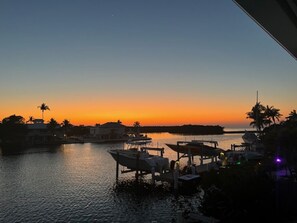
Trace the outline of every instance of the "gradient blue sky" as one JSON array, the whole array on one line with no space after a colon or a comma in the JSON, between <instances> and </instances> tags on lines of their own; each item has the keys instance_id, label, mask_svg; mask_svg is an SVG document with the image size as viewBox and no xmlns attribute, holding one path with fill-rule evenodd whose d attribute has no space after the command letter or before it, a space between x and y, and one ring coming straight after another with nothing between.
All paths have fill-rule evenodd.
<instances>
[{"instance_id":1,"label":"gradient blue sky","mask_svg":"<svg viewBox=\"0 0 297 223\"><path fill-rule=\"evenodd\" d=\"M291 110L297 109L296 97L297 93L297 62L266 33L230 0L153 0L149 1L139 0L79 0L0 0L0 119L12 114L18 114L28 118L30 114L37 118L41 116L37 106L44 102L50 106L51 111L47 113L47 119L53 117L61 121L65 118L76 124L92 124L121 119L125 125L137 120L144 124L220 124L226 126L247 126L246 114L255 103L257 90L259 90L260 101L265 105L272 105L280 110L286 117Z\"/></svg>"}]
</instances>

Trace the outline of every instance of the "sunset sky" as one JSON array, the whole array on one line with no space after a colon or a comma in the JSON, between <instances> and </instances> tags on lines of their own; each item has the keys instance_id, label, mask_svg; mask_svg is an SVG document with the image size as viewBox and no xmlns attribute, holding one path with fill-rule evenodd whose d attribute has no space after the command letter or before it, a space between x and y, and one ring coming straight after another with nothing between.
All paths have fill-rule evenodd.
<instances>
[{"instance_id":1,"label":"sunset sky","mask_svg":"<svg viewBox=\"0 0 297 223\"><path fill-rule=\"evenodd\" d=\"M45 112L45 121L54 118L59 122L69 118L70 123L92 125L103 122L120 120L126 125L130 125L137 121L144 125L217 124L227 127L247 127L249 122L246 118L246 114L256 102L256 91L259 90L259 99L262 104L277 107L285 118L291 110L297 109L297 62L250 18L231 0L153 0L147 1L141 0L1 0L0 8L0 120L12 114L21 115L27 119L31 116L41 119L41 111L36 107L44 102L52 109Z\"/></svg>"}]
</instances>

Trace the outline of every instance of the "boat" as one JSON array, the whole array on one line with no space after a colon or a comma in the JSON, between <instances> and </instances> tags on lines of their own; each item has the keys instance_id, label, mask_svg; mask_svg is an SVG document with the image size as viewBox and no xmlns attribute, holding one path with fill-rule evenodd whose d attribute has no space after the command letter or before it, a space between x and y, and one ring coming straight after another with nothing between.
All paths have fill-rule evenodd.
<instances>
[{"instance_id":1,"label":"boat","mask_svg":"<svg viewBox=\"0 0 297 223\"><path fill-rule=\"evenodd\" d=\"M138 141L150 141L153 139L147 136L147 135L136 133L131 133L129 134L128 135L128 139L127 141L128 143Z\"/></svg>"},{"instance_id":2,"label":"boat","mask_svg":"<svg viewBox=\"0 0 297 223\"><path fill-rule=\"evenodd\" d=\"M242 138L244 142L244 144L248 145L250 148L248 149L252 150L262 153L264 149L264 145L263 145L258 137L255 133L251 132L245 131L244 136L243 134Z\"/></svg>"},{"instance_id":3,"label":"boat","mask_svg":"<svg viewBox=\"0 0 297 223\"><path fill-rule=\"evenodd\" d=\"M251 132L245 131L244 136L243 134L242 138L245 143L252 144L256 143L259 139L258 138L255 133Z\"/></svg>"},{"instance_id":4,"label":"boat","mask_svg":"<svg viewBox=\"0 0 297 223\"><path fill-rule=\"evenodd\" d=\"M191 141L178 141L177 144L166 144L168 147L175 151L179 153L195 155L206 156L217 156L224 150L216 147L218 146L218 141L193 140ZM211 145L206 145L206 143L210 144Z\"/></svg>"},{"instance_id":5,"label":"boat","mask_svg":"<svg viewBox=\"0 0 297 223\"><path fill-rule=\"evenodd\" d=\"M109 152L114 159L116 161L121 165L131 170L136 170L148 172L157 172L161 173L165 170L169 169L169 159L164 157L163 158L164 148L159 148L144 146L142 147L131 147L126 149L122 149L118 150L119 149L110 150ZM160 151L162 155L155 155L149 154L149 150ZM143 143L137 143L135 142L131 144L137 146L145 144Z\"/></svg>"},{"instance_id":6,"label":"boat","mask_svg":"<svg viewBox=\"0 0 297 223\"><path fill-rule=\"evenodd\" d=\"M234 145L236 144L231 145L231 150L225 152L224 157L225 155L224 161L225 159L226 164L241 164L242 161L255 161L260 160L263 158L263 154L257 151L252 149L252 148L249 144L245 143L244 143L240 145Z\"/></svg>"}]
</instances>

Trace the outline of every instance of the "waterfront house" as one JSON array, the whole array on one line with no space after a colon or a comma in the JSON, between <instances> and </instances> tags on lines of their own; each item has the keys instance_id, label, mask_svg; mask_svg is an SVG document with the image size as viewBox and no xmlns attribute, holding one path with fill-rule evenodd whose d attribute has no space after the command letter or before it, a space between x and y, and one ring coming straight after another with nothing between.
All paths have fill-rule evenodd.
<instances>
[{"instance_id":1,"label":"waterfront house","mask_svg":"<svg viewBox=\"0 0 297 223\"><path fill-rule=\"evenodd\" d=\"M43 119L35 119L34 118L33 123L27 124L26 123L28 131L26 138L26 143L30 145L38 145L57 144L61 142L61 140L57 135L58 132L54 134L48 129L46 124L45 124Z\"/></svg>"},{"instance_id":2,"label":"waterfront house","mask_svg":"<svg viewBox=\"0 0 297 223\"><path fill-rule=\"evenodd\" d=\"M91 127L90 130L90 136L100 140L120 139L123 139L124 135L125 135L126 127L119 122L107 122L107 123L100 125L101 124L96 124L95 127Z\"/></svg>"}]
</instances>

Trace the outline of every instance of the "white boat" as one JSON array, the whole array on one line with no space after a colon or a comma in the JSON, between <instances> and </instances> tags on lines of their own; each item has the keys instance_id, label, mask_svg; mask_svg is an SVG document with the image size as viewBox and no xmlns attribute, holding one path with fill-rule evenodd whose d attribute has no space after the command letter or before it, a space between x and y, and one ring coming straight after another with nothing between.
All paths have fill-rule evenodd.
<instances>
[{"instance_id":1,"label":"white boat","mask_svg":"<svg viewBox=\"0 0 297 223\"><path fill-rule=\"evenodd\" d=\"M128 143L138 141L150 141L153 139L151 138L146 135L135 133L131 133L129 134L128 135L128 139L127 141Z\"/></svg>"},{"instance_id":2,"label":"white boat","mask_svg":"<svg viewBox=\"0 0 297 223\"><path fill-rule=\"evenodd\" d=\"M258 138L255 133L251 132L245 131L244 136L243 134L242 138L245 143L252 144L256 143L259 139Z\"/></svg>"},{"instance_id":3,"label":"white boat","mask_svg":"<svg viewBox=\"0 0 297 223\"><path fill-rule=\"evenodd\" d=\"M239 164L243 161L261 160L263 158L263 154L257 151L251 149L250 145L246 144L241 144L243 145L232 145L232 149L226 152L225 153L225 161L229 164Z\"/></svg>"},{"instance_id":4,"label":"white boat","mask_svg":"<svg viewBox=\"0 0 297 223\"><path fill-rule=\"evenodd\" d=\"M245 144L249 145L251 150L256 151L260 151L261 153L264 149L264 145L261 142L257 135L256 134L251 132L245 131L244 136L243 134L242 138Z\"/></svg>"},{"instance_id":5,"label":"white boat","mask_svg":"<svg viewBox=\"0 0 297 223\"><path fill-rule=\"evenodd\" d=\"M162 148L145 147L141 147L140 149L136 148L124 149L119 150L115 149L116 150L110 150L109 152L115 160L116 161L121 165L131 170L136 170L148 172L157 172L161 173L165 170L169 169L169 159L162 156L163 154L164 149ZM148 153L148 150L152 150L159 151L161 152L161 156L159 155L152 155Z\"/></svg>"}]
</instances>

